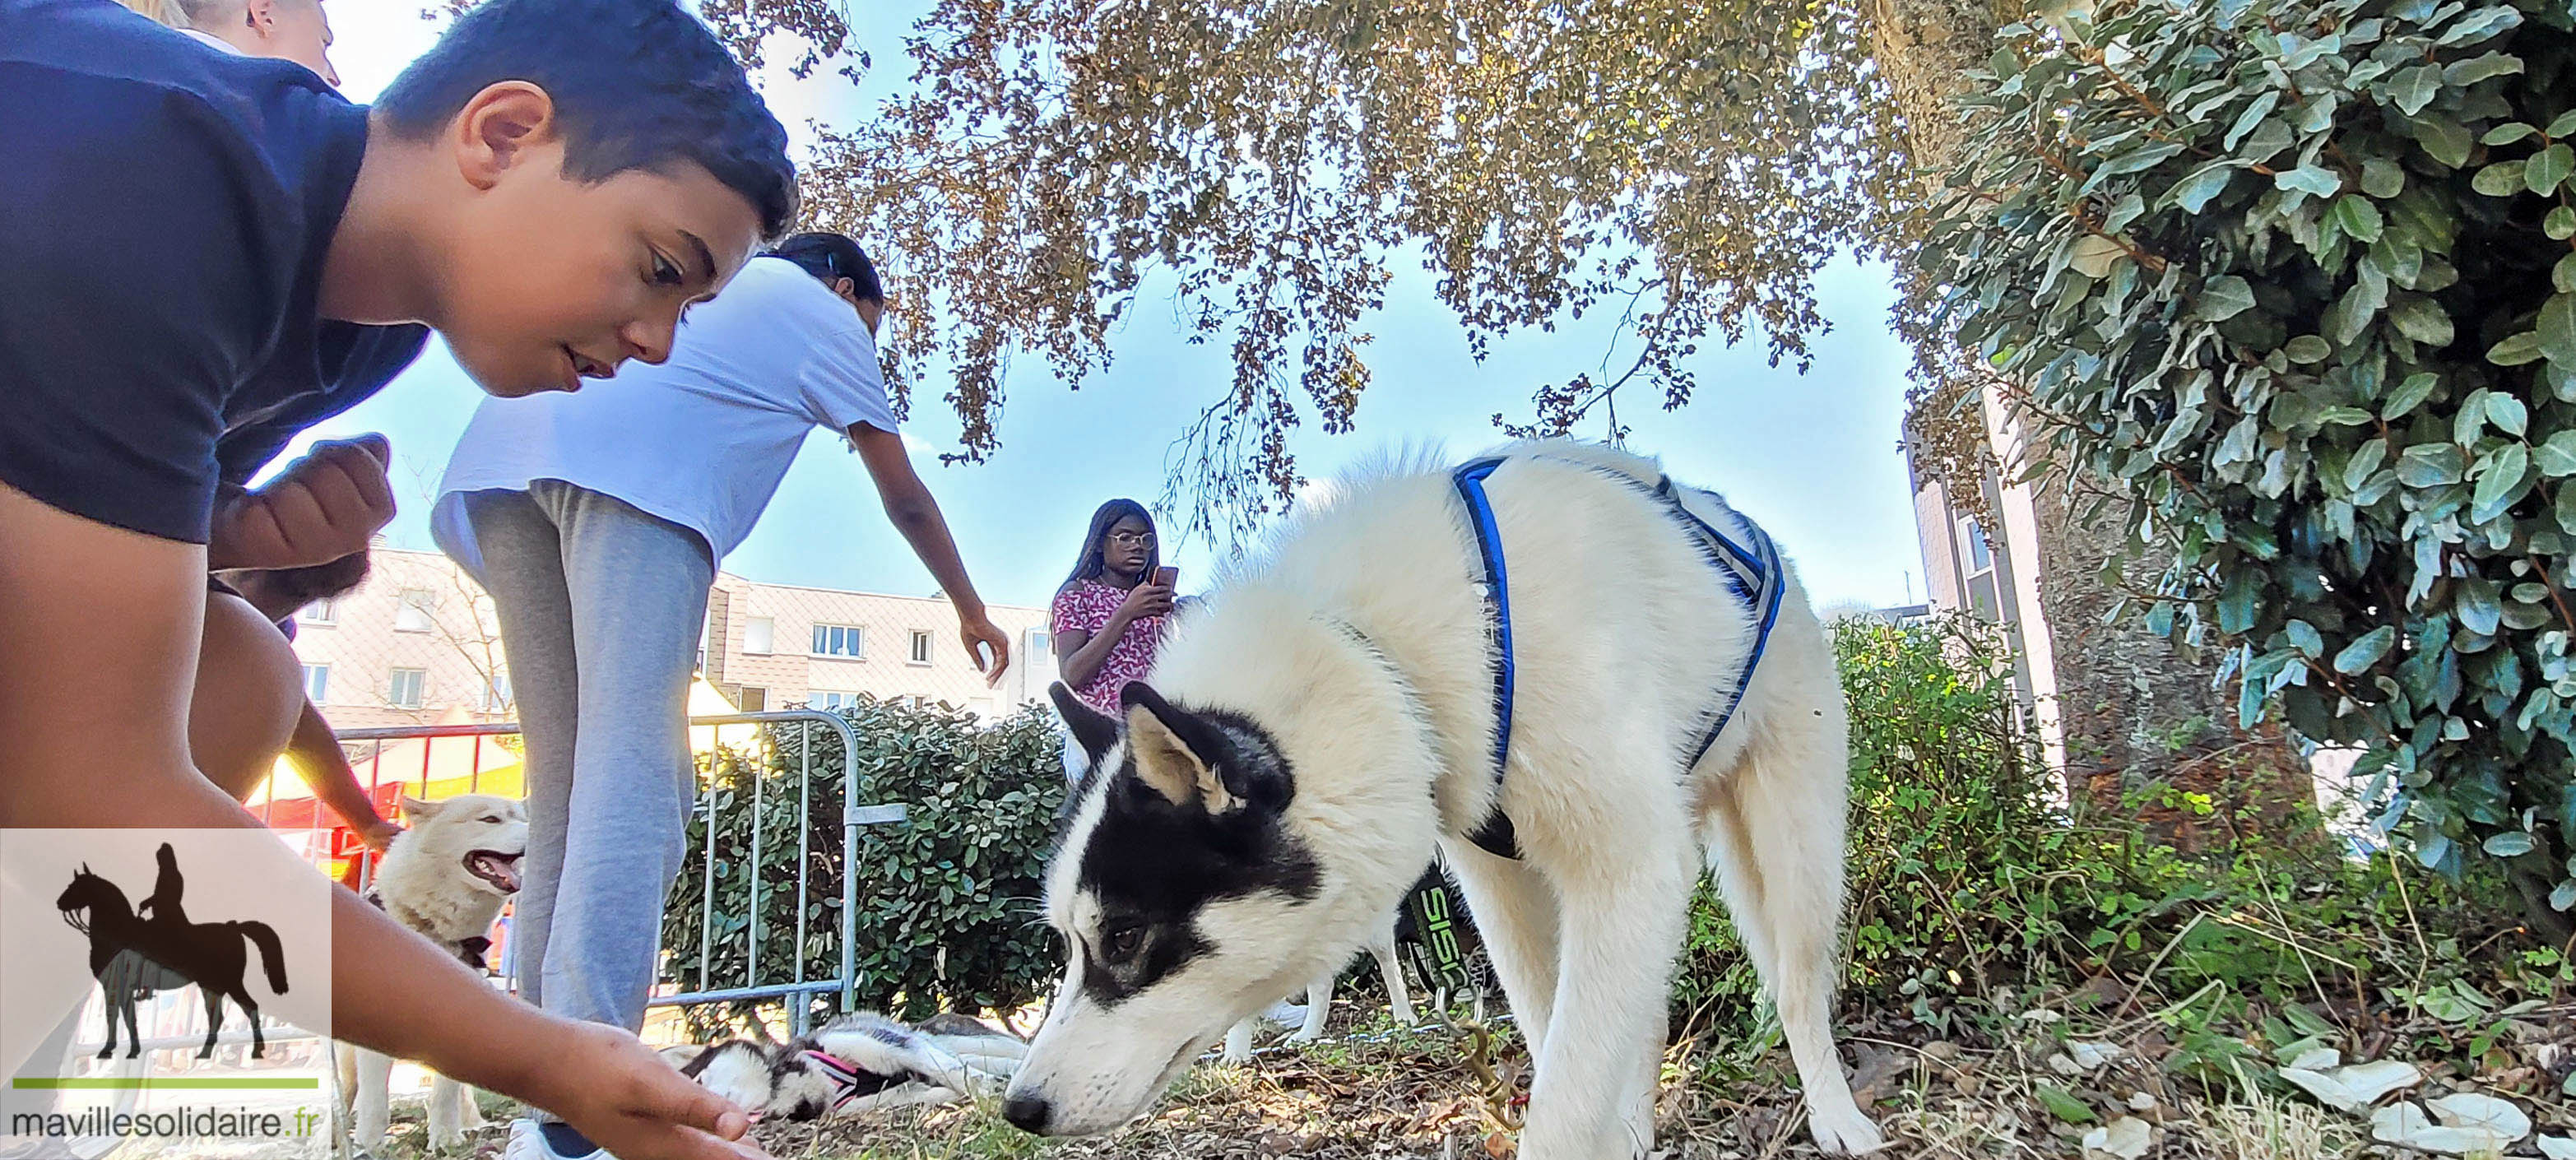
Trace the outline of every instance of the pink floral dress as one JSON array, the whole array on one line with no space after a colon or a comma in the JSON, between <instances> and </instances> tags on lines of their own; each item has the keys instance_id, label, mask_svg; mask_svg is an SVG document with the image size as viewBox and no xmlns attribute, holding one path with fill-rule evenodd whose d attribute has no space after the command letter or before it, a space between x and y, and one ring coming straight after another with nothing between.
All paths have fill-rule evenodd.
<instances>
[{"instance_id":1,"label":"pink floral dress","mask_svg":"<svg viewBox=\"0 0 2576 1160\"><path fill-rule=\"evenodd\" d=\"M1167 618L1158 616L1132 620L1093 679L1073 689L1077 698L1112 717L1120 714L1119 693L1128 682L1144 678L1153 663ZM1052 631L1058 634L1074 631L1097 636L1129 594L1128 590L1087 578L1057 593L1052 606Z\"/></svg>"}]
</instances>

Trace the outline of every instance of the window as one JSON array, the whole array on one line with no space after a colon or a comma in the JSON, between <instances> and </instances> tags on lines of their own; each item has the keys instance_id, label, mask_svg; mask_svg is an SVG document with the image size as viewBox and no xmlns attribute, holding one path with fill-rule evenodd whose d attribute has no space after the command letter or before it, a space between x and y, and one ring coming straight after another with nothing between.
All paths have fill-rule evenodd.
<instances>
[{"instance_id":1,"label":"window","mask_svg":"<svg viewBox=\"0 0 2576 1160\"><path fill-rule=\"evenodd\" d=\"M736 703L739 711L746 713L766 712L766 687L742 686L736 698Z\"/></svg>"},{"instance_id":2,"label":"window","mask_svg":"<svg viewBox=\"0 0 2576 1160\"><path fill-rule=\"evenodd\" d=\"M437 605L436 593L426 589L406 589L401 591L394 627L396 631L423 633L432 631L434 627L432 611Z\"/></svg>"},{"instance_id":3,"label":"window","mask_svg":"<svg viewBox=\"0 0 2576 1160\"><path fill-rule=\"evenodd\" d=\"M305 606L297 615L298 621L303 624L321 626L335 626L338 619L337 598L326 598Z\"/></svg>"},{"instance_id":4,"label":"window","mask_svg":"<svg viewBox=\"0 0 2576 1160\"><path fill-rule=\"evenodd\" d=\"M857 706L861 694L854 692L837 692L815 691L809 695L809 707L834 712Z\"/></svg>"},{"instance_id":5,"label":"window","mask_svg":"<svg viewBox=\"0 0 2576 1160\"><path fill-rule=\"evenodd\" d=\"M388 700L393 707L408 709L422 708L425 704L427 670L416 668L398 668L391 669L391 676Z\"/></svg>"},{"instance_id":6,"label":"window","mask_svg":"<svg viewBox=\"0 0 2576 1160\"><path fill-rule=\"evenodd\" d=\"M1992 568L1993 564L1990 546L1978 520L1973 517L1962 519L1962 533L1967 551L1970 572L1984 571Z\"/></svg>"},{"instance_id":7,"label":"window","mask_svg":"<svg viewBox=\"0 0 2576 1160\"><path fill-rule=\"evenodd\" d=\"M775 624L773 617L759 616L746 618L741 651L750 654L770 654L774 652Z\"/></svg>"},{"instance_id":8,"label":"window","mask_svg":"<svg viewBox=\"0 0 2576 1160\"><path fill-rule=\"evenodd\" d=\"M330 666L326 664L304 664L302 669L305 694L311 703L318 706L328 703L327 695Z\"/></svg>"},{"instance_id":9,"label":"window","mask_svg":"<svg viewBox=\"0 0 2576 1160\"><path fill-rule=\"evenodd\" d=\"M506 712L510 707L512 699L510 681L506 672L487 677L483 684L480 709L485 712L492 713Z\"/></svg>"},{"instance_id":10,"label":"window","mask_svg":"<svg viewBox=\"0 0 2576 1160\"><path fill-rule=\"evenodd\" d=\"M1053 654L1052 634L1046 629L1031 629L1028 633L1028 646L1027 657L1042 660L1052 658Z\"/></svg>"},{"instance_id":11,"label":"window","mask_svg":"<svg viewBox=\"0 0 2576 1160\"><path fill-rule=\"evenodd\" d=\"M911 634L909 663L916 665L926 665L932 662L932 633L924 630L913 630Z\"/></svg>"},{"instance_id":12,"label":"window","mask_svg":"<svg viewBox=\"0 0 2576 1160\"><path fill-rule=\"evenodd\" d=\"M1963 517L1959 522L1960 538L1963 556L1964 585L1969 609L1979 617L1991 622L2000 620L1999 578L1992 552L1979 521L1973 517Z\"/></svg>"},{"instance_id":13,"label":"window","mask_svg":"<svg viewBox=\"0 0 2576 1160\"><path fill-rule=\"evenodd\" d=\"M812 654L820 656L862 659L862 630L855 626L815 624L812 629Z\"/></svg>"}]
</instances>

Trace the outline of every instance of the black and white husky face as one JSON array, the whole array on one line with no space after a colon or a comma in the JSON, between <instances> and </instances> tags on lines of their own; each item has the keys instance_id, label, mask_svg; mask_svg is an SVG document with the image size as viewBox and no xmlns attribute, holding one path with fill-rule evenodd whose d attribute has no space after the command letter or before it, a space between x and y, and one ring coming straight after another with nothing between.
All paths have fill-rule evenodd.
<instances>
[{"instance_id":1,"label":"black and white husky face","mask_svg":"<svg viewBox=\"0 0 2576 1160\"><path fill-rule=\"evenodd\" d=\"M1320 975L1326 957L1310 929L1322 870L1308 846L1287 828L1284 815L1294 793L1293 773L1270 735L1249 719L1222 710L1182 710L1138 682L1124 690L1125 721L1114 721L1083 706L1058 684L1054 698L1091 762L1048 873L1048 920L1067 942L1068 968L1054 1006L1007 1094L1003 1115L1021 1128L1050 1136L1104 1131L1133 1118L1233 1024Z\"/></svg>"}]
</instances>

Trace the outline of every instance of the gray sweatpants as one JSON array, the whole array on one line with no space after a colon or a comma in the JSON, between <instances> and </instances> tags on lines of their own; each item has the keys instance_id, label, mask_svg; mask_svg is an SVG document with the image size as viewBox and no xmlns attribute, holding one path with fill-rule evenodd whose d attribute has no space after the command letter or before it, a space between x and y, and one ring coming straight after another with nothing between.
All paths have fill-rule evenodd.
<instances>
[{"instance_id":1,"label":"gray sweatpants","mask_svg":"<svg viewBox=\"0 0 2576 1160\"><path fill-rule=\"evenodd\" d=\"M463 502L484 562L478 579L494 598L524 740L530 836L511 928L522 996L551 1013L638 1030L652 981L667 890L680 868L693 787L685 708L714 568L700 535L611 497L560 481L538 479L525 491L468 492Z\"/></svg>"}]
</instances>

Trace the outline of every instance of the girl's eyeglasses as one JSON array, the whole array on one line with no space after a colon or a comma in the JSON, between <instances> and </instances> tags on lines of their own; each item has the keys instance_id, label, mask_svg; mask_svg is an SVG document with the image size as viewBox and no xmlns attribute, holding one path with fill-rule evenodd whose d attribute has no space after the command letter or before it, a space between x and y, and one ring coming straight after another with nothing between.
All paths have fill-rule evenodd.
<instances>
[{"instance_id":1,"label":"girl's eyeglasses","mask_svg":"<svg viewBox=\"0 0 2576 1160\"><path fill-rule=\"evenodd\" d=\"M1156 537L1151 533L1135 533L1119 531L1114 531L1107 534L1106 539L1109 543L1125 547L1143 547L1150 548L1156 546Z\"/></svg>"}]
</instances>

